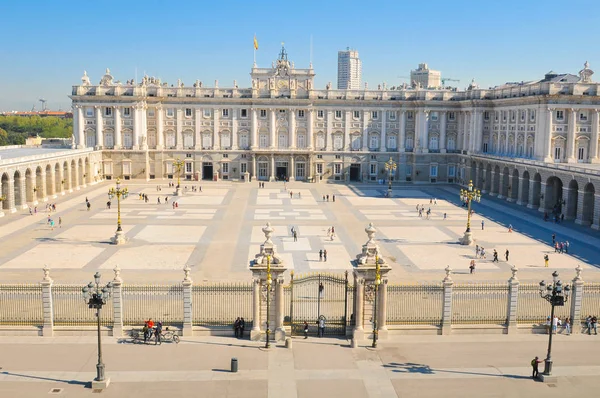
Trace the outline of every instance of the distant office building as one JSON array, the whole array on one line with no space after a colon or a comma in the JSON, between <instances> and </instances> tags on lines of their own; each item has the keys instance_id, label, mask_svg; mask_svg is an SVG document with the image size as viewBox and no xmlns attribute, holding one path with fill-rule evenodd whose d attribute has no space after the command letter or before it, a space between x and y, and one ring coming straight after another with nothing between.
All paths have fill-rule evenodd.
<instances>
[{"instance_id":1,"label":"distant office building","mask_svg":"<svg viewBox=\"0 0 600 398\"><path fill-rule=\"evenodd\" d=\"M420 63L417 70L411 70L410 77L411 81L411 85L423 88L438 88L442 86L441 81L441 72L429 69L427 63Z\"/></svg>"},{"instance_id":2,"label":"distant office building","mask_svg":"<svg viewBox=\"0 0 600 398\"><path fill-rule=\"evenodd\" d=\"M360 62L358 51L348 49L345 51L338 51L338 76L337 89L343 89L358 90L360 88L362 69L361 60Z\"/></svg>"}]
</instances>

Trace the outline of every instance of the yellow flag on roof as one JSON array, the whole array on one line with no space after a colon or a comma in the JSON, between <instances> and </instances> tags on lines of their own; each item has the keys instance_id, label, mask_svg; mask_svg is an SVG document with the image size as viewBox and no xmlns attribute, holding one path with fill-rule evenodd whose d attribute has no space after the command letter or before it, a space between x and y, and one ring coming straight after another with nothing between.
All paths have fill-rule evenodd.
<instances>
[{"instance_id":1,"label":"yellow flag on roof","mask_svg":"<svg viewBox=\"0 0 600 398\"><path fill-rule=\"evenodd\" d=\"M258 43L256 36L254 36L254 42L253 40L254 49L257 50L259 48Z\"/></svg>"}]
</instances>

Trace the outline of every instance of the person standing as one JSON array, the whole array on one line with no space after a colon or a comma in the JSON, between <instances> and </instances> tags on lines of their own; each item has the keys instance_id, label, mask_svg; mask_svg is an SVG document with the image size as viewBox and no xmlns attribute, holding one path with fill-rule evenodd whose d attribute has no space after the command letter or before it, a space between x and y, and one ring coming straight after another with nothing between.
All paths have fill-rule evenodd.
<instances>
[{"instance_id":1,"label":"person standing","mask_svg":"<svg viewBox=\"0 0 600 398\"><path fill-rule=\"evenodd\" d=\"M323 250L321 250L323 249L319 250L319 261L322 262L323 260Z\"/></svg>"},{"instance_id":2,"label":"person standing","mask_svg":"<svg viewBox=\"0 0 600 398\"><path fill-rule=\"evenodd\" d=\"M297 242L298 238L297 240L297 232L294 230L293 234L294 242Z\"/></svg>"},{"instance_id":3,"label":"person standing","mask_svg":"<svg viewBox=\"0 0 600 398\"><path fill-rule=\"evenodd\" d=\"M544 257L545 267L548 267L549 265L549 258L547 254L545 254Z\"/></svg>"},{"instance_id":4,"label":"person standing","mask_svg":"<svg viewBox=\"0 0 600 398\"><path fill-rule=\"evenodd\" d=\"M591 321L591 326L594 331L595 335L597 335L597 318L596 316L592 316Z\"/></svg>"},{"instance_id":5,"label":"person standing","mask_svg":"<svg viewBox=\"0 0 600 398\"><path fill-rule=\"evenodd\" d=\"M566 333L566 335L570 335L571 333L571 319L570 317L566 317L564 321L564 329Z\"/></svg>"},{"instance_id":6,"label":"person standing","mask_svg":"<svg viewBox=\"0 0 600 398\"><path fill-rule=\"evenodd\" d=\"M241 316L240 323L240 338L244 339L245 322L244 318L242 317Z\"/></svg>"},{"instance_id":7,"label":"person standing","mask_svg":"<svg viewBox=\"0 0 600 398\"><path fill-rule=\"evenodd\" d=\"M498 254L496 250L497 249L494 249L493 256L493 261L491 262L498 262Z\"/></svg>"},{"instance_id":8,"label":"person standing","mask_svg":"<svg viewBox=\"0 0 600 398\"><path fill-rule=\"evenodd\" d=\"M475 264L475 260L471 260L469 268L470 270L470 274L473 274L476 265Z\"/></svg>"},{"instance_id":9,"label":"person standing","mask_svg":"<svg viewBox=\"0 0 600 398\"><path fill-rule=\"evenodd\" d=\"M569 252L570 242L567 240L565 243L565 251L568 255Z\"/></svg>"},{"instance_id":10,"label":"person standing","mask_svg":"<svg viewBox=\"0 0 600 398\"><path fill-rule=\"evenodd\" d=\"M59 226L59 228L62 228L62 219L63 218L59 217L59 222L58 220Z\"/></svg>"},{"instance_id":11,"label":"person standing","mask_svg":"<svg viewBox=\"0 0 600 398\"><path fill-rule=\"evenodd\" d=\"M444 213L444 221L447 217L447 213Z\"/></svg>"},{"instance_id":12,"label":"person standing","mask_svg":"<svg viewBox=\"0 0 600 398\"><path fill-rule=\"evenodd\" d=\"M157 344L161 345L162 343L161 339L162 335L162 322L158 322L155 329L155 345Z\"/></svg>"},{"instance_id":13,"label":"person standing","mask_svg":"<svg viewBox=\"0 0 600 398\"><path fill-rule=\"evenodd\" d=\"M556 241L556 235L554 232L552 235L552 244L555 245Z\"/></svg>"},{"instance_id":14,"label":"person standing","mask_svg":"<svg viewBox=\"0 0 600 398\"><path fill-rule=\"evenodd\" d=\"M323 257L325 262L327 262L327 250L325 250L327 249L323 250Z\"/></svg>"},{"instance_id":15,"label":"person standing","mask_svg":"<svg viewBox=\"0 0 600 398\"><path fill-rule=\"evenodd\" d=\"M476 258L480 257L479 256L480 248L478 244L476 246L475 252L476 250Z\"/></svg>"},{"instance_id":16,"label":"person standing","mask_svg":"<svg viewBox=\"0 0 600 398\"><path fill-rule=\"evenodd\" d=\"M507 249L505 253L506 262L510 261L509 260L509 250Z\"/></svg>"},{"instance_id":17,"label":"person standing","mask_svg":"<svg viewBox=\"0 0 600 398\"><path fill-rule=\"evenodd\" d=\"M537 355L531 362L532 370L532 378L534 379L538 377L539 375L538 365L542 362Z\"/></svg>"},{"instance_id":18,"label":"person standing","mask_svg":"<svg viewBox=\"0 0 600 398\"><path fill-rule=\"evenodd\" d=\"M484 230L484 224L485 224L483 219L481 222L481 229Z\"/></svg>"},{"instance_id":19,"label":"person standing","mask_svg":"<svg viewBox=\"0 0 600 398\"><path fill-rule=\"evenodd\" d=\"M309 327L307 322L305 320L303 330L304 334L304 338L307 339L308 337Z\"/></svg>"},{"instance_id":20,"label":"person standing","mask_svg":"<svg viewBox=\"0 0 600 398\"><path fill-rule=\"evenodd\" d=\"M234 334L236 338L239 338L240 332L240 317L238 317L234 322Z\"/></svg>"},{"instance_id":21,"label":"person standing","mask_svg":"<svg viewBox=\"0 0 600 398\"><path fill-rule=\"evenodd\" d=\"M335 195L332 195L333 202L335 202Z\"/></svg>"},{"instance_id":22,"label":"person standing","mask_svg":"<svg viewBox=\"0 0 600 398\"><path fill-rule=\"evenodd\" d=\"M89 211L91 207L91 205L89 201L87 203L87 211Z\"/></svg>"},{"instance_id":23,"label":"person standing","mask_svg":"<svg viewBox=\"0 0 600 398\"><path fill-rule=\"evenodd\" d=\"M317 321L318 327L318 337L320 337L320 338L324 336L325 326L325 318L322 314Z\"/></svg>"}]
</instances>

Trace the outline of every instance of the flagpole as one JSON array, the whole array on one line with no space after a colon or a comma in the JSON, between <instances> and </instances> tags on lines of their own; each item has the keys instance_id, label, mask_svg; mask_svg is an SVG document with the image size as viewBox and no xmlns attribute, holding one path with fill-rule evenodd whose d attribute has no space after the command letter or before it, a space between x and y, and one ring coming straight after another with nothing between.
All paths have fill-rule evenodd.
<instances>
[{"instance_id":1,"label":"flagpole","mask_svg":"<svg viewBox=\"0 0 600 398\"><path fill-rule=\"evenodd\" d=\"M256 67L256 44L255 46L256 38L256 33L254 34L253 49L253 54L254 58L253 62L253 66Z\"/></svg>"}]
</instances>

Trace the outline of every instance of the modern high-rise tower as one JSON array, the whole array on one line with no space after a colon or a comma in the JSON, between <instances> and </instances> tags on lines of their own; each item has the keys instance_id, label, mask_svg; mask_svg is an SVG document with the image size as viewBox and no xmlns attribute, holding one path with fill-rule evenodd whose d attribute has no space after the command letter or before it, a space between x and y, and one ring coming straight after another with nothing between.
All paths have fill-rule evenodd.
<instances>
[{"instance_id":1,"label":"modern high-rise tower","mask_svg":"<svg viewBox=\"0 0 600 398\"><path fill-rule=\"evenodd\" d=\"M338 76L337 89L345 89L356 90L360 88L361 81L362 67L359 57L358 51L347 48L346 51L338 51Z\"/></svg>"}]
</instances>

